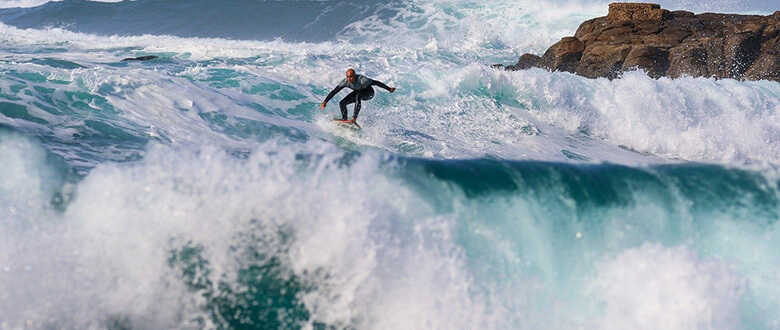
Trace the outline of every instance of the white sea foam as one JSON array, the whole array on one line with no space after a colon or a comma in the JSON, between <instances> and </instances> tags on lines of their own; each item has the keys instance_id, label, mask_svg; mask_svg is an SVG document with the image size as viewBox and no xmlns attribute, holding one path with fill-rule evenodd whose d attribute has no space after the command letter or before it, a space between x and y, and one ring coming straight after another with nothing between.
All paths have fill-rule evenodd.
<instances>
[{"instance_id":1,"label":"white sea foam","mask_svg":"<svg viewBox=\"0 0 780 330\"><path fill-rule=\"evenodd\" d=\"M646 153L684 160L726 162L773 162L780 157L780 84L766 81L745 82L699 78L651 79L641 72L630 72L613 81L603 79L591 80L566 74L539 75L525 73L512 73L523 78L514 80L519 87L520 101L526 103L535 117L569 131L584 130L613 143Z\"/></svg>"},{"instance_id":2,"label":"white sea foam","mask_svg":"<svg viewBox=\"0 0 780 330\"><path fill-rule=\"evenodd\" d=\"M499 49L511 47L525 51L541 52L560 38L573 33L581 21L592 17L606 15L606 4L566 2L511 1L495 0L478 2L468 1L433 1L409 1L386 5L395 10L395 15L388 17L383 16L383 11L347 26L340 36L349 40L358 40L364 42L382 42L396 47L400 46L412 48L433 47L451 50Z\"/></svg>"},{"instance_id":3,"label":"white sea foam","mask_svg":"<svg viewBox=\"0 0 780 330\"><path fill-rule=\"evenodd\" d=\"M331 43L311 44L288 43L280 41L247 41L209 38L184 38L169 36L154 36L150 35L136 36L101 36L74 32L60 28L50 28L42 30L34 29L21 29L0 23L0 37L4 42L8 43L7 47L18 48L34 54L39 51L41 47L48 46L67 47L68 53L58 54L58 58L88 60L97 62L106 61L117 62L131 53L127 51L146 52L171 53L183 59L196 60L207 60L215 58L241 58L252 57L275 52L284 52L292 54L306 54L310 52L320 52L328 54L334 54L344 49L333 48ZM14 54L1 54L7 58L14 59Z\"/></svg>"},{"instance_id":4,"label":"white sea foam","mask_svg":"<svg viewBox=\"0 0 780 330\"><path fill-rule=\"evenodd\" d=\"M737 317L741 300L745 291L745 281L732 271L722 262L711 259L701 258L694 252L684 247L674 248L666 248L656 245L645 244L641 247L625 251L614 259L604 263L601 267L597 284L598 295L603 299L605 312L600 328L605 329L735 329L739 328L740 321Z\"/></svg>"},{"instance_id":5,"label":"white sea foam","mask_svg":"<svg viewBox=\"0 0 780 330\"><path fill-rule=\"evenodd\" d=\"M0 216L6 216L10 218L23 218L32 219L36 213L31 211L38 209L49 202L58 184L62 183L55 168L48 164L46 151L36 142L24 137L20 134L13 133L0 130L0 157L3 161L3 165L0 169L0 175L3 179L0 183L0 194L3 198L0 202Z\"/></svg>"}]
</instances>

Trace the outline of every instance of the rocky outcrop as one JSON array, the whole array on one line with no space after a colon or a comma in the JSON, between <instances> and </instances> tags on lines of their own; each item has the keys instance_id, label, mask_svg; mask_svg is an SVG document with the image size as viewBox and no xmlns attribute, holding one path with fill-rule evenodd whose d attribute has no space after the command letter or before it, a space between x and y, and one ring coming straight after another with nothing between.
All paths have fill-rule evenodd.
<instances>
[{"instance_id":1,"label":"rocky outcrop","mask_svg":"<svg viewBox=\"0 0 780 330\"><path fill-rule=\"evenodd\" d=\"M642 21L646 20L655 21L661 21L669 19L669 12L660 8L660 5L647 3L611 3L609 6L609 11L607 17L607 21L611 22L632 21Z\"/></svg>"},{"instance_id":2,"label":"rocky outcrop","mask_svg":"<svg viewBox=\"0 0 780 330\"><path fill-rule=\"evenodd\" d=\"M668 11L655 4L639 3L611 3L608 15L583 22L573 37L566 37L549 48L541 57L531 54L524 54L516 64L507 66L508 71L539 67L554 71L565 71L591 78L603 77L614 78L625 71L641 69L654 78L666 76L674 78L682 76L727 78L757 80L762 79L780 81L780 10L769 16L704 13L697 15L684 11Z\"/></svg>"}]
</instances>

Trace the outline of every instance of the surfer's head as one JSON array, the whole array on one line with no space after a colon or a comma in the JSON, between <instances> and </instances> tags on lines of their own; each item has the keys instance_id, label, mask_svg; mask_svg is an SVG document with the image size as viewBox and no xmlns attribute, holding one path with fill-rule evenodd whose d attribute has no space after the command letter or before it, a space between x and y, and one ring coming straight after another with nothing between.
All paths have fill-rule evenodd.
<instances>
[{"instance_id":1,"label":"surfer's head","mask_svg":"<svg viewBox=\"0 0 780 330\"><path fill-rule=\"evenodd\" d=\"M354 82L356 79L356 75L354 69L351 68L346 71L346 78L347 78L349 82Z\"/></svg>"}]
</instances>

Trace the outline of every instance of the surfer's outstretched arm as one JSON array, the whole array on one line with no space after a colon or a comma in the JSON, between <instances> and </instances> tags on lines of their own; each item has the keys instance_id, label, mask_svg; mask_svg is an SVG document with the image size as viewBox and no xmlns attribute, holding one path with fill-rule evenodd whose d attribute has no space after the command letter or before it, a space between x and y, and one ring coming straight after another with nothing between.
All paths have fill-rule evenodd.
<instances>
[{"instance_id":1,"label":"surfer's outstretched arm","mask_svg":"<svg viewBox=\"0 0 780 330\"><path fill-rule=\"evenodd\" d=\"M324 109L328 101L332 99L338 92L344 88L345 87L340 85L336 87L327 95L327 96L325 100L321 103L320 108Z\"/></svg>"},{"instance_id":2,"label":"surfer's outstretched arm","mask_svg":"<svg viewBox=\"0 0 780 330\"><path fill-rule=\"evenodd\" d=\"M395 91L395 88L392 88L381 82L376 80L372 80L371 85L372 86L377 86L386 90L387 90L392 93Z\"/></svg>"}]
</instances>

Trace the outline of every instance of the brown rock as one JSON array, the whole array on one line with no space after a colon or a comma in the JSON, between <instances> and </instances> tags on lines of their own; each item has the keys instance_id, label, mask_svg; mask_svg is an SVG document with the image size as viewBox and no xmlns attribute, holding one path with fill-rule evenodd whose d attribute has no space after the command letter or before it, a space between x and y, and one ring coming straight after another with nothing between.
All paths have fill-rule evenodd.
<instances>
[{"instance_id":1,"label":"brown rock","mask_svg":"<svg viewBox=\"0 0 780 330\"><path fill-rule=\"evenodd\" d=\"M780 55L771 54L760 58L746 71L743 77L750 80L767 80L780 81Z\"/></svg>"},{"instance_id":2,"label":"brown rock","mask_svg":"<svg viewBox=\"0 0 780 330\"><path fill-rule=\"evenodd\" d=\"M704 38L700 44L707 52L708 61L707 62L707 69L710 76L719 77L729 77L729 71L725 59L726 59L725 50L725 39L721 36L715 36L717 37Z\"/></svg>"},{"instance_id":3,"label":"brown rock","mask_svg":"<svg viewBox=\"0 0 780 330\"><path fill-rule=\"evenodd\" d=\"M606 19L611 23L626 21L640 21L644 20L661 21L669 18L672 15L667 10L662 10L658 4L642 3L611 3L609 6L609 11Z\"/></svg>"},{"instance_id":4,"label":"brown rock","mask_svg":"<svg viewBox=\"0 0 780 330\"><path fill-rule=\"evenodd\" d=\"M531 54L523 54L515 65L505 67L508 70L522 70L530 68L539 66L540 60L541 62L541 57Z\"/></svg>"},{"instance_id":5,"label":"brown rock","mask_svg":"<svg viewBox=\"0 0 780 330\"><path fill-rule=\"evenodd\" d=\"M606 77L612 79L617 77L621 72L625 60L632 47L625 45L620 45L612 47L593 47L586 49L578 66L576 72L578 74L590 78Z\"/></svg>"},{"instance_id":6,"label":"brown rock","mask_svg":"<svg viewBox=\"0 0 780 330\"><path fill-rule=\"evenodd\" d=\"M691 12L679 10L677 11L672 11L671 14L674 18L689 17L694 17L695 15Z\"/></svg>"},{"instance_id":7,"label":"brown rock","mask_svg":"<svg viewBox=\"0 0 780 330\"><path fill-rule=\"evenodd\" d=\"M622 71L627 71L635 69L642 69L646 71L648 75L654 78L659 78L665 75L669 67L669 53L666 49L650 46L638 46L631 49L627 55L622 67Z\"/></svg>"},{"instance_id":8,"label":"brown rock","mask_svg":"<svg viewBox=\"0 0 780 330\"><path fill-rule=\"evenodd\" d=\"M636 31L634 22L622 22L614 24L609 24L600 30L594 31L592 41L594 42L598 42L614 44L630 44L634 42L630 38L626 38L626 36L634 35Z\"/></svg>"},{"instance_id":9,"label":"brown rock","mask_svg":"<svg viewBox=\"0 0 780 330\"><path fill-rule=\"evenodd\" d=\"M708 54L704 48L687 46L682 46L673 48L669 51L670 65L666 73L669 77L676 78L687 76L697 77L702 76L709 76L707 68L707 58Z\"/></svg>"},{"instance_id":10,"label":"brown rock","mask_svg":"<svg viewBox=\"0 0 780 330\"><path fill-rule=\"evenodd\" d=\"M584 43L588 43L584 39L585 36L593 35L594 30L601 29L608 24L604 17L600 17L583 22L578 28L574 36Z\"/></svg>"},{"instance_id":11,"label":"brown rock","mask_svg":"<svg viewBox=\"0 0 780 330\"><path fill-rule=\"evenodd\" d=\"M776 38L771 42L762 44L762 50L757 59L747 70L744 75L744 79L757 80L769 80L780 81L780 38Z\"/></svg>"},{"instance_id":12,"label":"brown rock","mask_svg":"<svg viewBox=\"0 0 780 330\"><path fill-rule=\"evenodd\" d=\"M558 71L575 72L577 65L581 58L585 48L583 43L575 37L564 37L560 41L549 48L541 58L541 65L549 70Z\"/></svg>"},{"instance_id":13,"label":"brown rock","mask_svg":"<svg viewBox=\"0 0 780 330\"><path fill-rule=\"evenodd\" d=\"M776 25L769 25L764 29L761 42L764 43L770 40L777 38L780 34L780 26Z\"/></svg>"},{"instance_id":14,"label":"brown rock","mask_svg":"<svg viewBox=\"0 0 780 330\"><path fill-rule=\"evenodd\" d=\"M726 40L725 45L724 53L729 77L740 78L744 73L753 63L760 52L761 46L760 41L761 31L750 31L729 36Z\"/></svg>"}]
</instances>

